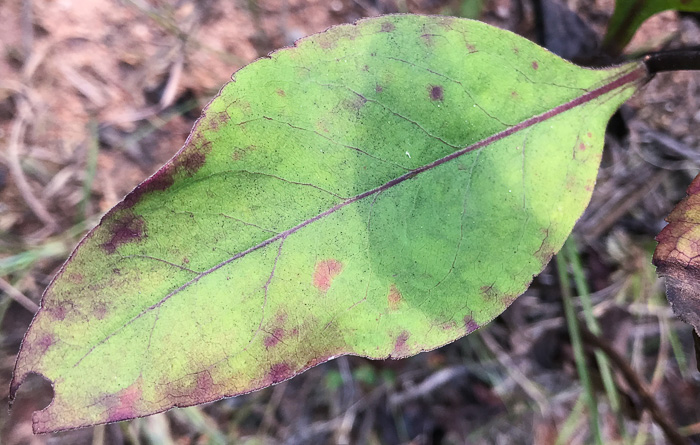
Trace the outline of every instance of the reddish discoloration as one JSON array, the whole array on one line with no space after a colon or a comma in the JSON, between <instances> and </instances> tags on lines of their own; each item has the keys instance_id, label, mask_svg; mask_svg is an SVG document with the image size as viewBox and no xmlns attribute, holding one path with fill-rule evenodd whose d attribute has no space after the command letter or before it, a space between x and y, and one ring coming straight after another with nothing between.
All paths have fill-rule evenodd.
<instances>
[{"instance_id":1,"label":"reddish discoloration","mask_svg":"<svg viewBox=\"0 0 700 445\"><path fill-rule=\"evenodd\" d=\"M127 195L122 202L115 207L117 209L127 209L131 208L138 203L145 194L157 191L165 191L173 185L174 181L173 175L175 170L172 163L168 163L162 167L152 176L147 179Z\"/></svg>"},{"instance_id":2,"label":"reddish discoloration","mask_svg":"<svg viewBox=\"0 0 700 445\"><path fill-rule=\"evenodd\" d=\"M62 306L58 306L60 307L51 308L46 310L55 320L61 321L65 319L67 312L66 308Z\"/></svg>"},{"instance_id":3,"label":"reddish discoloration","mask_svg":"<svg viewBox=\"0 0 700 445\"><path fill-rule=\"evenodd\" d=\"M480 291L484 298L488 300L493 299L498 297L498 291L495 289L493 284L486 286L482 286L480 287Z\"/></svg>"},{"instance_id":4,"label":"reddish discoloration","mask_svg":"<svg viewBox=\"0 0 700 445\"><path fill-rule=\"evenodd\" d=\"M464 317L464 324L466 329L466 333L468 334L475 331L476 330L480 327L475 321L471 315L468 315Z\"/></svg>"},{"instance_id":5,"label":"reddish discoloration","mask_svg":"<svg viewBox=\"0 0 700 445\"><path fill-rule=\"evenodd\" d=\"M534 70L538 70L539 66L538 62L537 61L533 61L532 63L532 67Z\"/></svg>"},{"instance_id":6,"label":"reddish discoloration","mask_svg":"<svg viewBox=\"0 0 700 445\"><path fill-rule=\"evenodd\" d=\"M215 391L215 385L212 377L210 373L205 371L198 373L195 387L190 396L192 401L198 403L201 401L208 401L217 397L217 391Z\"/></svg>"},{"instance_id":7,"label":"reddish discoloration","mask_svg":"<svg viewBox=\"0 0 700 445\"><path fill-rule=\"evenodd\" d=\"M517 98L518 97L518 93L516 91L512 91L511 93L511 97L513 98Z\"/></svg>"},{"instance_id":8,"label":"reddish discoloration","mask_svg":"<svg viewBox=\"0 0 700 445\"><path fill-rule=\"evenodd\" d=\"M83 280L83 275L79 273L72 273L68 274L68 280L73 283L76 284L81 284Z\"/></svg>"},{"instance_id":9,"label":"reddish discoloration","mask_svg":"<svg viewBox=\"0 0 700 445\"><path fill-rule=\"evenodd\" d=\"M107 313L107 308L106 304L99 302L101 303L96 303L93 312L96 318L100 320L104 319Z\"/></svg>"},{"instance_id":10,"label":"reddish discoloration","mask_svg":"<svg viewBox=\"0 0 700 445\"><path fill-rule=\"evenodd\" d=\"M231 156L234 161L238 161L242 159L243 157L249 153L254 151L258 149L256 145L248 145L248 146L241 148L239 148L235 149Z\"/></svg>"},{"instance_id":11,"label":"reddish discoloration","mask_svg":"<svg viewBox=\"0 0 700 445\"><path fill-rule=\"evenodd\" d=\"M42 337L37 343L38 348L40 349L40 354L41 354L45 353L48 348L53 344L54 344L54 339L52 335L51 334L47 334Z\"/></svg>"},{"instance_id":12,"label":"reddish discoloration","mask_svg":"<svg viewBox=\"0 0 700 445\"><path fill-rule=\"evenodd\" d=\"M688 187L686 191L687 194L690 195L700 194L700 176L697 176L691 183Z\"/></svg>"},{"instance_id":13,"label":"reddish discoloration","mask_svg":"<svg viewBox=\"0 0 700 445\"><path fill-rule=\"evenodd\" d=\"M588 132L587 135L588 138L592 138L592 133Z\"/></svg>"},{"instance_id":14,"label":"reddish discoloration","mask_svg":"<svg viewBox=\"0 0 700 445\"><path fill-rule=\"evenodd\" d=\"M206 154L198 151L193 151L188 153L183 153L176 163L178 171L184 171L190 176L194 175L204 164L206 160Z\"/></svg>"},{"instance_id":15,"label":"reddish discoloration","mask_svg":"<svg viewBox=\"0 0 700 445\"><path fill-rule=\"evenodd\" d=\"M396 286L392 284L390 288L389 292L387 296L389 309L392 310L396 310L398 307L402 299L402 295Z\"/></svg>"},{"instance_id":16,"label":"reddish discoloration","mask_svg":"<svg viewBox=\"0 0 700 445\"><path fill-rule=\"evenodd\" d=\"M405 357L408 353L407 342L411 334L407 331L402 331L396 339L394 348L392 354L391 352L391 357Z\"/></svg>"},{"instance_id":17,"label":"reddish discoloration","mask_svg":"<svg viewBox=\"0 0 700 445\"><path fill-rule=\"evenodd\" d=\"M394 31L395 27L395 26L393 23L389 22L383 22L381 26L381 31L384 32L390 32Z\"/></svg>"},{"instance_id":18,"label":"reddish discoloration","mask_svg":"<svg viewBox=\"0 0 700 445\"><path fill-rule=\"evenodd\" d=\"M318 289L324 292L328 291L333 281L341 272L343 268L343 264L335 259L329 259L318 262L316 265L313 277L313 285Z\"/></svg>"},{"instance_id":19,"label":"reddish discoloration","mask_svg":"<svg viewBox=\"0 0 700 445\"><path fill-rule=\"evenodd\" d=\"M141 389L138 381L125 389L115 394L107 399L108 411L108 422L114 422L131 418L136 417L138 413L134 406L141 398Z\"/></svg>"},{"instance_id":20,"label":"reddish discoloration","mask_svg":"<svg viewBox=\"0 0 700 445\"><path fill-rule=\"evenodd\" d=\"M472 44L467 43L466 46L469 52L469 53L473 53L477 51L475 46Z\"/></svg>"},{"instance_id":21,"label":"reddish discoloration","mask_svg":"<svg viewBox=\"0 0 700 445\"><path fill-rule=\"evenodd\" d=\"M273 347L279 343L284 336L285 332L283 328L276 328L271 335L267 336L264 340L264 346L267 348Z\"/></svg>"},{"instance_id":22,"label":"reddish discoloration","mask_svg":"<svg viewBox=\"0 0 700 445\"><path fill-rule=\"evenodd\" d=\"M383 91L383 87L380 85L376 85L375 88L375 92L380 93Z\"/></svg>"},{"instance_id":23,"label":"reddish discoloration","mask_svg":"<svg viewBox=\"0 0 700 445\"><path fill-rule=\"evenodd\" d=\"M217 131L220 126L224 125L230 121L230 117L226 111L222 112L214 113L209 121L210 126L213 131Z\"/></svg>"},{"instance_id":24,"label":"reddish discoloration","mask_svg":"<svg viewBox=\"0 0 700 445\"><path fill-rule=\"evenodd\" d=\"M579 146L579 150L581 151L585 151L586 149L586 145L584 143L580 143Z\"/></svg>"},{"instance_id":25,"label":"reddish discoloration","mask_svg":"<svg viewBox=\"0 0 700 445\"><path fill-rule=\"evenodd\" d=\"M277 89L276 92L277 95L281 97L285 97L286 95L285 91L281 89Z\"/></svg>"},{"instance_id":26,"label":"reddish discoloration","mask_svg":"<svg viewBox=\"0 0 700 445\"><path fill-rule=\"evenodd\" d=\"M368 100L364 97L360 96L356 96L353 100L348 101L348 108L352 109L353 110L358 111L362 108L363 108L367 101Z\"/></svg>"},{"instance_id":27,"label":"reddish discoloration","mask_svg":"<svg viewBox=\"0 0 700 445\"><path fill-rule=\"evenodd\" d=\"M170 188L175 182L175 174L183 172L188 176L194 175L204 164L206 160L206 156L211 150L211 143L200 136L193 139L176 157L174 160L166 164L162 167L152 176L138 186L124 198L125 199L114 208L119 209L130 209L140 201L145 194L157 191L164 191ZM216 123L222 119L217 118Z\"/></svg>"},{"instance_id":28,"label":"reddish discoloration","mask_svg":"<svg viewBox=\"0 0 700 445\"><path fill-rule=\"evenodd\" d=\"M128 243L141 241L145 236L146 222L142 217L128 213L112 222L110 229L111 236L110 240L100 246L109 254L113 254L117 249L121 245Z\"/></svg>"},{"instance_id":29,"label":"reddish discoloration","mask_svg":"<svg viewBox=\"0 0 700 445\"><path fill-rule=\"evenodd\" d=\"M280 363L272 366L268 374L268 378L271 384L277 383L291 378L294 374L290 365L286 363Z\"/></svg>"},{"instance_id":30,"label":"reddish discoloration","mask_svg":"<svg viewBox=\"0 0 700 445\"><path fill-rule=\"evenodd\" d=\"M443 87L438 85L432 85L428 87L428 89L431 100L437 100L441 101L445 98L443 96L444 92L443 91Z\"/></svg>"}]
</instances>

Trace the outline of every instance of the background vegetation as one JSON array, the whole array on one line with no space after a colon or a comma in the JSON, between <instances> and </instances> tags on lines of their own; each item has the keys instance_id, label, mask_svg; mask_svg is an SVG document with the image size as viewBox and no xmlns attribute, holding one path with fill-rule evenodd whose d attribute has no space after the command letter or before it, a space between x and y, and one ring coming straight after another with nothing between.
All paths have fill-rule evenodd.
<instances>
[{"instance_id":1,"label":"background vegetation","mask_svg":"<svg viewBox=\"0 0 700 445\"><path fill-rule=\"evenodd\" d=\"M51 398L50 386L38 378L25 384L11 414L0 407L0 444L32 444L417 443L667 443L657 415L676 425L689 443L700 443L700 376L694 359L690 327L673 318L650 260L663 220L700 168L700 98L697 73L679 72L659 75L611 120L606 151L592 203L563 252L505 314L487 327L451 345L406 360L385 362L346 357L321 365L288 382L248 395L123 423L46 436L31 436L31 412L45 406ZM83 234L126 193L179 149L200 111L237 68L304 35L363 17L395 12L436 13L473 17L526 36L563 56L583 64L610 64L611 59L600 56L599 41L614 7L612 0L462 0L234 0L226 1L162 0L0 0L0 47L0 396L6 401L10 375L19 344L48 282ZM670 12L655 16L638 31L626 53L700 44L700 19L695 15ZM568 303L590 331L600 330L609 354L596 357L590 336L571 342L564 309ZM655 397L656 407L640 394L640 385ZM626 374L631 371L638 379L637 387ZM576 371L576 355L585 372Z\"/></svg>"}]
</instances>

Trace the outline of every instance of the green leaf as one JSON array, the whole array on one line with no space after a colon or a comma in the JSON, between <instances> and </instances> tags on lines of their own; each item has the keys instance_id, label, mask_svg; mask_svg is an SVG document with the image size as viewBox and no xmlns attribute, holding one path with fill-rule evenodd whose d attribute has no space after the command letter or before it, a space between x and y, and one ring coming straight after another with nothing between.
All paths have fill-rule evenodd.
<instances>
[{"instance_id":1,"label":"green leaf","mask_svg":"<svg viewBox=\"0 0 700 445\"><path fill-rule=\"evenodd\" d=\"M600 160L606 123L613 112L647 79L646 71L638 62L604 70L581 69L516 35L474 21L442 17L400 15L375 18L329 29L241 69L208 106L184 146L172 160L134 190L83 239L49 287L20 351L11 388L12 396L29 372L41 374L53 382L55 398L49 407L34 414L34 431L45 432L126 419L248 392L286 380L308 368L346 353L373 358L400 358L439 347L469 333L496 317L521 293L561 247L590 198Z\"/></svg>"},{"instance_id":2,"label":"green leaf","mask_svg":"<svg viewBox=\"0 0 700 445\"><path fill-rule=\"evenodd\" d=\"M604 47L614 54L619 54L630 41L636 31L642 23L655 14L668 10L673 10L691 12L696 12L700 11L700 0L616 0L615 9L608 25L608 28L603 43Z\"/></svg>"}]
</instances>

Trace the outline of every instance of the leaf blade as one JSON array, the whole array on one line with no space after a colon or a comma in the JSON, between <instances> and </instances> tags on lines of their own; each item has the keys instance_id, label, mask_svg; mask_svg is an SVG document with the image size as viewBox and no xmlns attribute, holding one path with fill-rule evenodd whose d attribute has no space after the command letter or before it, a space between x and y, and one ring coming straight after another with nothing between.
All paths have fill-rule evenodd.
<instances>
[{"instance_id":1,"label":"leaf blade","mask_svg":"<svg viewBox=\"0 0 700 445\"><path fill-rule=\"evenodd\" d=\"M448 343L494 318L520 293L558 250L591 196L607 118L646 76L638 63L603 71L579 69L517 36L475 22L435 17L391 16L334 28L242 69L210 105L180 153L125 198L81 243L47 291L18 358L12 394L28 372L40 372L55 383L55 402L34 417L37 432L119 420L251 391L278 382L340 354L356 354L374 358L403 357Z\"/></svg>"}]
</instances>

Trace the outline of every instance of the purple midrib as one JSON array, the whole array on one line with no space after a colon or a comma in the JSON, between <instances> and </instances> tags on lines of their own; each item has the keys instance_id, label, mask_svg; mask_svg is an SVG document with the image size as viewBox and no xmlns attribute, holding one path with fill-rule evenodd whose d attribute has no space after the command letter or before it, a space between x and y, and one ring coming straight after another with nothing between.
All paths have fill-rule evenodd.
<instances>
[{"instance_id":1,"label":"purple midrib","mask_svg":"<svg viewBox=\"0 0 700 445\"><path fill-rule=\"evenodd\" d=\"M174 295L195 283L205 276L219 269L224 266L268 245L285 238L295 232L353 203L386 190L418 175L462 156L472 151L476 150L503 139L522 130L547 120L574 108L592 101L614 90L648 76L644 66L640 65L633 70L604 85L568 102L558 106L542 114L535 116L507 129L407 173L389 181L384 184L348 199L311 218L252 247L239 253L207 270L164 297L157 305L161 304Z\"/></svg>"},{"instance_id":2,"label":"purple midrib","mask_svg":"<svg viewBox=\"0 0 700 445\"><path fill-rule=\"evenodd\" d=\"M526 120L516 125L450 154L389 181L384 184L348 199L311 218L306 220L295 226L241 252L205 271L168 294L158 302L145 309L116 331L91 348L76 362L75 367L96 348L102 344L122 329L152 310L162 305L172 297L180 292L196 283L201 279L226 265L231 263L253 252L285 238L305 227L351 204L395 186L424 172L432 169L473 151L503 139L522 130L547 120L583 104L587 103L608 93L643 78L647 78L648 74L644 66L640 64L633 70L604 85L568 102L558 106L544 113Z\"/></svg>"}]
</instances>

